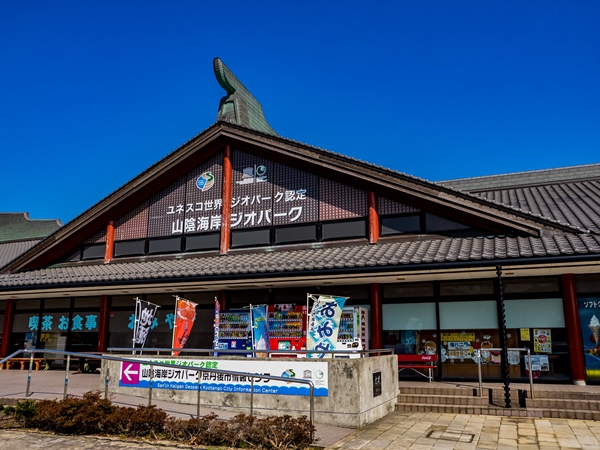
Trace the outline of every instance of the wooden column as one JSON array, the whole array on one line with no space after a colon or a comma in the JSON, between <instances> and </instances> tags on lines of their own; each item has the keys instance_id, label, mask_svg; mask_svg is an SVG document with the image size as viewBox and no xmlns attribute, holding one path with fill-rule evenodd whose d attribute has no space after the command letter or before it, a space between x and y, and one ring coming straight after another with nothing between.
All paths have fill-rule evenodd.
<instances>
[{"instance_id":1,"label":"wooden column","mask_svg":"<svg viewBox=\"0 0 600 450\"><path fill-rule=\"evenodd\" d=\"M370 244L376 244L379 238L379 218L377 210L376 199L375 193L372 191L368 191L368 226L369 240Z\"/></svg>"},{"instance_id":2,"label":"wooden column","mask_svg":"<svg viewBox=\"0 0 600 450\"><path fill-rule=\"evenodd\" d=\"M10 337L12 331L14 315L15 303L15 299L8 298L6 304L5 315L4 319L2 337L2 343L0 347L0 358L6 357L9 353Z\"/></svg>"},{"instance_id":3,"label":"wooden column","mask_svg":"<svg viewBox=\"0 0 600 450\"><path fill-rule=\"evenodd\" d=\"M217 299L219 303L220 310L222 311L226 309L227 309L226 295L226 291L222 290L219 290L218 293Z\"/></svg>"},{"instance_id":4,"label":"wooden column","mask_svg":"<svg viewBox=\"0 0 600 450\"><path fill-rule=\"evenodd\" d=\"M220 245L220 254L225 254L228 252L230 245L230 228L232 185L232 175L231 152L230 148L227 144L224 151L223 172L222 201L222 211Z\"/></svg>"},{"instance_id":5,"label":"wooden column","mask_svg":"<svg viewBox=\"0 0 600 450\"><path fill-rule=\"evenodd\" d=\"M99 329L97 351L101 352L105 352L107 347L108 337L108 331L109 309L110 297L107 295L101 295L101 302L99 318Z\"/></svg>"},{"instance_id":6,"label":"wooden column","mask_svg":"<svg viewBox=\"0 0 600 450\"><path fill-rule=\"evenodd\" d=\"M382 337L383 333L382 326L382 312L381 289L381 285L377 283L370 284L370 312L371 318L370 322L371 334L371 349L381 349L383 346Z\"/></svg>"},{"instance_id":7,"label":"wooden column","mask_svg":"<svg viewBox=\"0 0 600 450\"><path fill-rule=\"evenodd\" d=\"M110 221L107 226L106 235L106 242L105 249L104 264L109 263L113 257L114 253L114 222Z\"/></svg>"},{"instance_id":8,"label":"wooden column","mask_svg":"<svg viewBox=\"0 0 600 450\"><path fill-rule=\"evenodd\" d=\"M562 274L563 302L568 343L572 382L579 385L586 385L586 373L583 349L583 343L581 327L579 317L579 313L574 274Z\"/></svg>"}]
</instances>

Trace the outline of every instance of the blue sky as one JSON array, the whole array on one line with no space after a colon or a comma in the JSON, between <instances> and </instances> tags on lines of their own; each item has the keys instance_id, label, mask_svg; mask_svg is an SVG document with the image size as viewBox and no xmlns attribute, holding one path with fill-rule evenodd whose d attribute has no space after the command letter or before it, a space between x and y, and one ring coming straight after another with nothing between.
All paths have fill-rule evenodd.
<instances>
[{"instance_id":1,"label":"blue sky","mask_svg":"<svg viewBox=\"0 0 600 450\"><path fill-rule=\"evenodd\" d=\"M1 149L0 212L29 212L32 218L57 218L66 223L215 122L219 100L224 94L212 72L212 58L219 56L262 104L267 120L281 136L351 156L433 181L600 162L600 2L594 0L462 1L237 1L107 1L20 1L0 3L0 143Z\"/></svg>"}]
</instances>

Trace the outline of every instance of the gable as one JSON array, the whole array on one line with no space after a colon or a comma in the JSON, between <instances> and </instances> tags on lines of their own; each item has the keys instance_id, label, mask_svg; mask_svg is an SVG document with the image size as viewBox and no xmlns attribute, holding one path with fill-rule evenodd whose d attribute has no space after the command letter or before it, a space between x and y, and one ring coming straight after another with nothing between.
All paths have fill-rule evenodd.
<instances>
[{"instance_id":1,"label":"gable","mask_svg":"<svg viewBox=\"0 0 600 450\"><path fill-rule=\"evenodd\" d=\"M132 256L218 249L223 210L224 148L231 149L231 200L228 224L231 231L231 247L264 246L298 242L314 242L341 239L366 239L370 209L380 214L382 235L458 232L519 235L539 235L541 229L565 230L563 226L489 203L482 199L415 178L281 138L225 123L217 123L75 219L54 235L9 265L8 270L42 267L60 260L102 259L108 223L114 223L115 256Z\"/></svg>"}]
</instances>

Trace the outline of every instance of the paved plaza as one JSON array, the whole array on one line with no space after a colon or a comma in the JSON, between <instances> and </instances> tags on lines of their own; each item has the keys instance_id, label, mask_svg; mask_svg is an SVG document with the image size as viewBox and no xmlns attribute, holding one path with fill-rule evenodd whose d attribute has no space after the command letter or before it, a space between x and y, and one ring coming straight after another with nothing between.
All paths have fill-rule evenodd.
<instances>
[{"instance_id":1,"label":"paved plaza","mask_svg":"<svg viewBox=\"0 0 600 450\"><path fill-rule=\"evenodd\" d=\"M345 428L317 425L318 446L328 449L369 450L489 449L600 449L600 421L588 420L521 418L493 416L415 412L395 412L380 420L358 430ZM81 449L146 449L153 448L172 449L193 447L172 444L165 442L125 441L115 438L79 436L61 436L25 430L0 430L0 449L43 448L47 450L63 450L67 447ZM30 398L62 398L64 390L64 372L55 371L43 372L32 372ZM10 398L24 398L27 381L27 371L0 371L0 403ZM68 394L75 395L101 388L100 376L96 374L73 374L69 375ZM196 406L154 401L152 402L175 417L189 418L196 415ZM112 399L114 403L130 406L147 403L147 399L116 394ZM545 385L537 388L548 390L565 390L598 389L598 387L585 387L565 385ZM201 415L213 411L224 419L234 414L228 411L202 408Z\"/></svg>"}]
</instances>

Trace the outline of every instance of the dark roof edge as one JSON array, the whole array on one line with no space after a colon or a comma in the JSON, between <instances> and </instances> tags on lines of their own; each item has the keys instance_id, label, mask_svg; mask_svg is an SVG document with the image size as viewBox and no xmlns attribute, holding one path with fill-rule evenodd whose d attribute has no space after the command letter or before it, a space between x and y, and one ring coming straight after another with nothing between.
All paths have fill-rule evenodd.
<instances>
[{"instance_id":1,"label":"dark roof edge","mask_svg":"<svg viewBox=\"0 0 600 450\"><path fill-rule=\"evenodd\" d=\"M498 266L524 266L530 264L542 264L568 262L573 263L593 261L598 261L598 253L591 254L534 257L515 259L506 258L498 259L490 259L474 261L459 261L383 266L376 266L312 270L308 271L265 272L257 273L213 275L211 276L201 275L186 277L170 277L134 280L91 281L75 283L47 284L25 287L18 286L0 287L0 292L17 291L24 291L42 289L74 288L96 286L109 286L174 283L183 281L187 283L192 282L228 280L227 281L262 278L273 278L301 276L338 275L398 272L417 270L434 270L472 268L483 268L487 267L494 268Z\"/></svg>"},{"instance_id":2,"label":"dark roof edge","mask_svg":"<svg viewBox=\"0 0 600 450\"><path fill-rule=\"evenodd\" d=\"M435 182L437 184L465 191L481 191L515 187L523 187L527 186L582 181L600 178L600 163L590 164L557 168L527 171L503 174L473 177L439 181Z\"/></svg>"}]
</instances>

